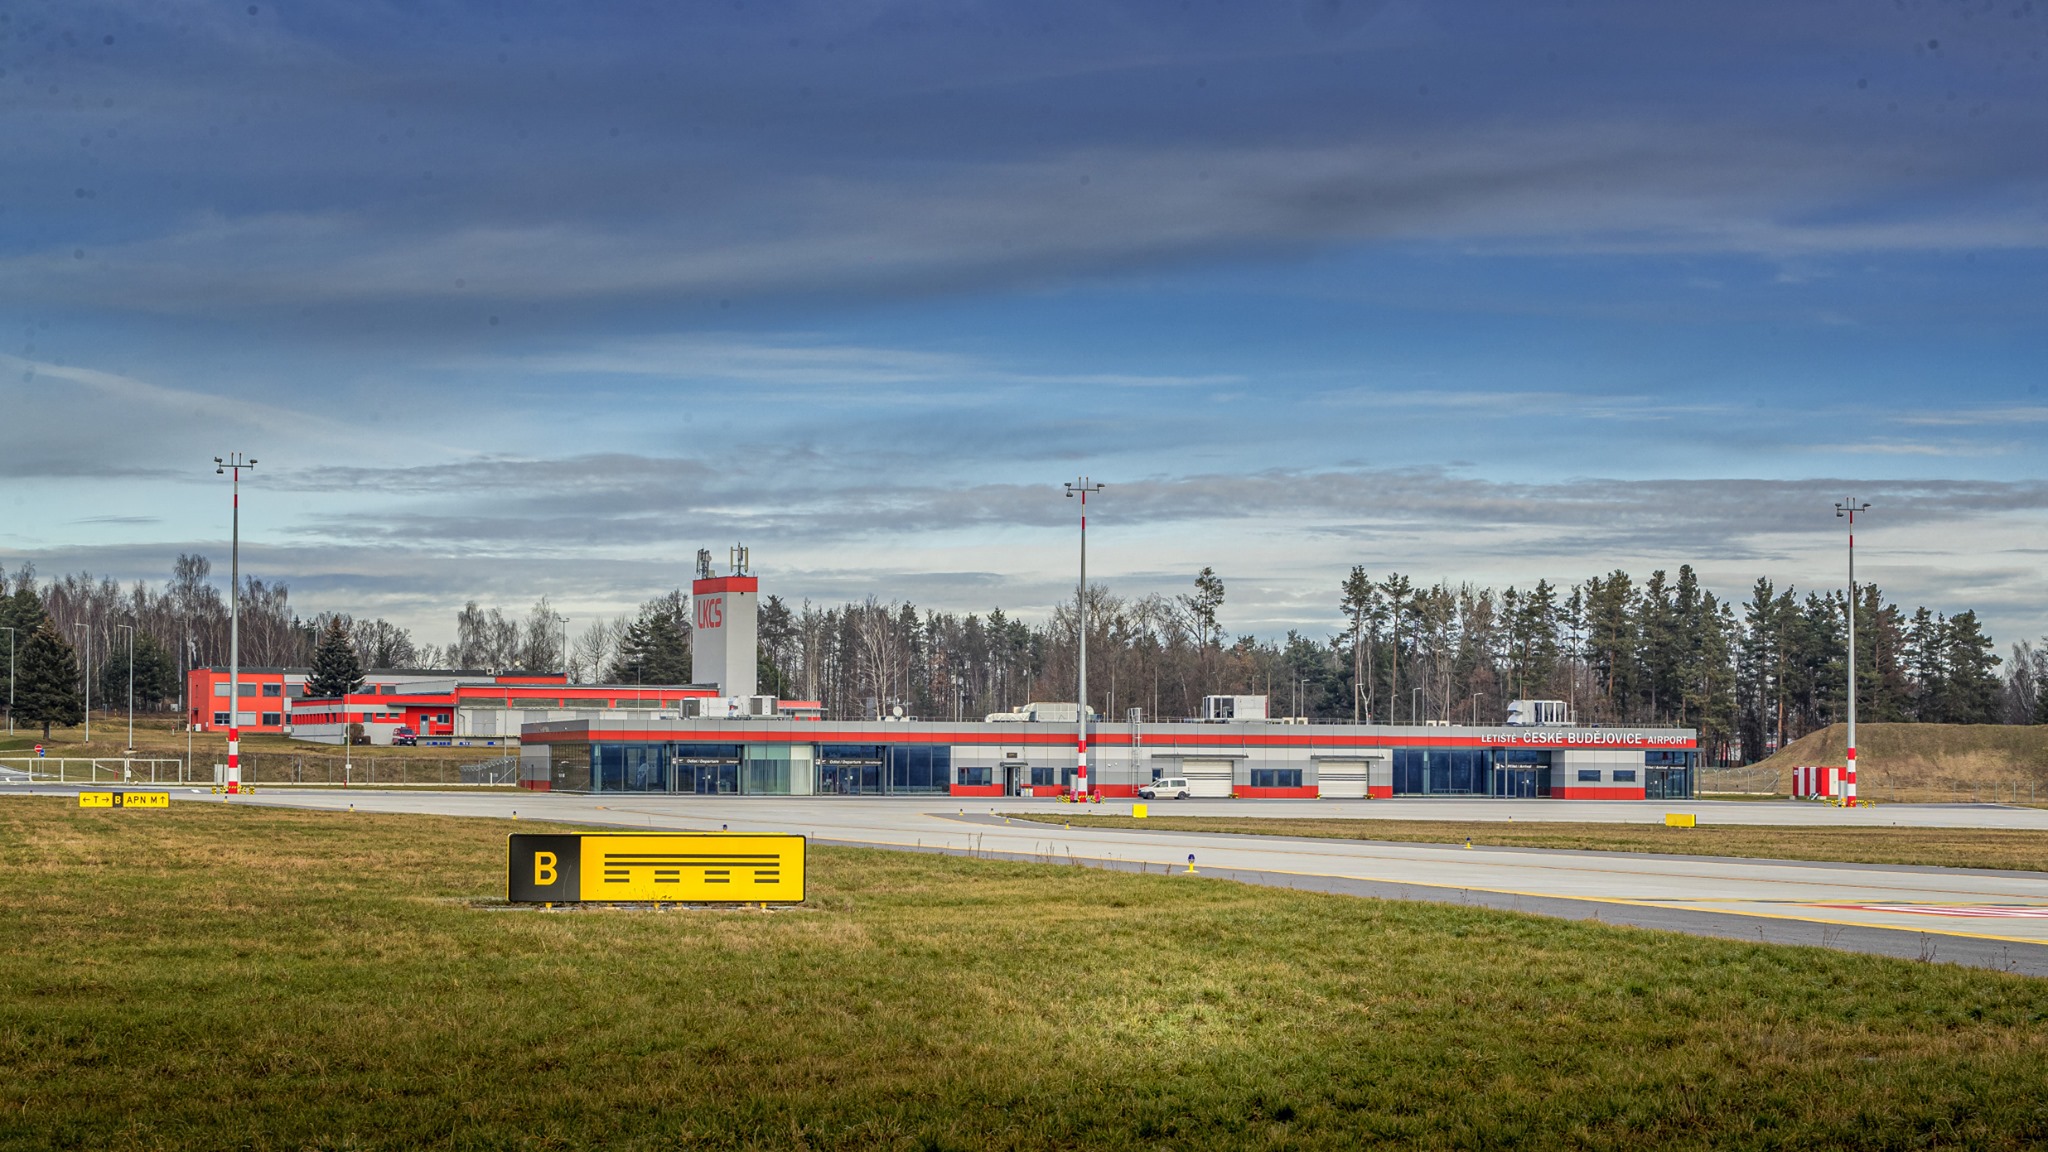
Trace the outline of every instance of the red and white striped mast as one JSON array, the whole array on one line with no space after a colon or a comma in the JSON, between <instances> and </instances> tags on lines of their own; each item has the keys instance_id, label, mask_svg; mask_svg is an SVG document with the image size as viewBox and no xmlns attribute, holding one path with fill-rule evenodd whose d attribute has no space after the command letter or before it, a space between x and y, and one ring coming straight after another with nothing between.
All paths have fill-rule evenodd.
<instances>
[{"instance_id":1,"label":"red and white striped mast","mask_svg":"<svg viewBox=\"0 0 2048 1152\"><path fill-rule=\"evenodd\" d=\"M1847 688L1848 698L1844 803L1846 807L1857 807L1857 751L1856 731L1857 709L1856 678L1856 638L1855 615L1857 595L1854 577L1854 527L1856 513L1869 510L1868 502L1859 504L1852 499L1835 505L1838 518L1846 517L1849 523L1848 556L1849 597L1848 602L1848 665Z\"/></svg>"},{"instance_id":2,"label":"red and white striped mast","mask_svg":"<svg viewBox=\"0 0 2048 1152\"><path fill-rule=\"evenodd\" d=\"M227 459L215 457L216 474L230 474L233 501L231 525L230 652L230 676L227 779L226 786L228 793L239 793L241 784L239 758L239 632L238 609L239 587L239 473L244 468L254 468L258 462L252 458L244 460L240 453L231 453Z\"/></svg>"},{"instance_id":3,"label":"red and white striped mast","mask_svg":"<svg viewBox=\"0 0 2048 1152\"><path fill-rule=\"evenodd\" d=\"M1085 476L1064 485L1067 498L1079 497L1081 504L1080 533L1080 580L1077 600L1078 680L1077 715L1077 772L1075 780L1075 797L1084 800L1089 792L1087 748L1088 744L1088 707L1086 641L1088 627L1086 601L1086 501L1089 493L1103 490L1104 485L1093 483Z\"/></svg>"}]
</instances>

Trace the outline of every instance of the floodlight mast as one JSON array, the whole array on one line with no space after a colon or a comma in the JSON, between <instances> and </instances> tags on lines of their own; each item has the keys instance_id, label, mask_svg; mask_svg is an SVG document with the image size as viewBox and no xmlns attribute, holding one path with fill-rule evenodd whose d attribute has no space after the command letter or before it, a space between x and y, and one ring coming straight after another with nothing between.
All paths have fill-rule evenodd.
<instances>
[{"instance_id":1,"label":"floodlight mast","mask_svg":"<svg viewBox=\"0 0 2048 1152\"><path fill-rule=\"evenodd\" d=\"M9 687L8 702L8 734L12 735L14 728L13 712L15 699L15 667L16 627L0 628L9 634L9 666L8 683Z\"/></svg>"},{"instance_id":2,"label":"floodlight mast","mask_svg":"<svg viewBox=\"0 0 2048 1152\"><path fill-rule=\"evenodd\" d=\"M1086 504L1089 493L1102 491L1104 486L1085 476L1064 485L1065 496L1069 498L1079 497L1081 504L1079 586L1077 600L1077 671L1078 687L1077 710L1077 769L1074 789L1075 799L1086 799L1090 790L1087 755L1088 737L1087 647Z\"/></svg>"},{"instance_id":3,"label":"floodlight mast","mask_svg":"<svg viewBox=\"0 0 2048 1152\"><path fill-rule=\"evenodd\" d=\"M126 630L130 632L128 647L128 736L125 748L129 755L134 754L134 654L135 626L130 624L116 624L116 630Z\"/></svg>"},{"instance_id":4,"label":"floodlight mast","mask_svg":"<svg viewBox=\"0 0 2048 1152\"><path fill-rule=\"evenodd\" d=\"M244 459L241 453L231 453L227 458L215 457L217 475L230 475L232 496L230 617L231 621L230 654L230 676L227 779L226 788L229 793L240 793L239 736L239 632L238 609L239 585L239 473L244 468L253 469L258 462L253 458ZM344 723L344 742L347 737Z\"/></svg>"},{"instance_id":5,"label":"floodlight mast","mask_svg":"<svg viewBox=\"0 0 2048 1152\"><path fill-rule=\"evenodd\" d=\"M1857 807L1857 751L1856 630L1855 615L1857 595L1854 577L1854 526L1857 513L1868 510L1871 505L1850 500L1835 504L1837 518L1846 517L1849 523L1848 546L1848 661L1847 694L1848 698L1844 794L1844 807Z\"/></svg>"},{"instance_id":6,"label":"floodlight mast","mask_svg":"<svg viewBox=\"0 0 2048 1152\"><path fill-rule=\"evenodd\" d=\"M84 673L82 677L84 690L84 737L90 756L91 728L90 722L92 650L91 645L91 631L89 623L73 622L72 627L80 629L84 638L85 658Z\"/></svg>"}]
</instances>

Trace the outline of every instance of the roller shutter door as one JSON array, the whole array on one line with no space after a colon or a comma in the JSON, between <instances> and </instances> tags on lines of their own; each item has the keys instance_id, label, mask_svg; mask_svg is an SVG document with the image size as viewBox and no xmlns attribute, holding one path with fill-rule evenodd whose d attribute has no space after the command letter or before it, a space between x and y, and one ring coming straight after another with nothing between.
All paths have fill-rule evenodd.
<instances>
[{"instance_id":1,"label":"roller shutter door","mask_svg":"<svg viewBox=\"0 0 2048 1152\"><path fill-rule=\"evenodd\" d=\"M1182 770L1191 797L1228 798L1233 792L1233 762L1229 760L1208 760L1190 759L1183 762Z\"/></svg>"},{"instance_id":2,"label":"roller shutter door","mask_svg":"<svg viewBox=\"0 0 2048 1152\"><path fill-rule=\"evenodd\" d=\"M1368 794L1368 763L1365 759L1353 760L1325 760L1318 763L1319 795L1325 798L1366 798Z\"/></svg>"}]
</instances>

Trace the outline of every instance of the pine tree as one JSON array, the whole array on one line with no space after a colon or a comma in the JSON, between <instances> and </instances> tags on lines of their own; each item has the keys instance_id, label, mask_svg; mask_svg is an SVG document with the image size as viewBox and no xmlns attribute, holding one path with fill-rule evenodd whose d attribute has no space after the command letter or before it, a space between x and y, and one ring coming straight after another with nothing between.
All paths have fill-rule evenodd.
<instances>
[{"instance_id":1,"label":"pine tree","mask_svg":"<svg viewBox=\"0 0 2048 1152\"><path fill-rule=\"evenodd\" d=\"M48 741L52 725L71 727L84 719L80 672L74 648L46 617L20 650L16 686L16 710L20 719L31 725L41 725L44 741Z\"/></svg>"},{"instance_id":2,"label":"pine tree","mask_svg":"<svg viewBox=\"0 0 2048 1152\"><path fill-rule=\"evenodd\" d=\"M337 699L357 691L364 682L360 662L344 619L338 616L331 619L321 635L314 652L311 678L306 687L306 696L318 699Z\"/></svg>"},{"instance_id":3,"label":"pine tree","mask_svg":"<svg viewBox=\"0 0 2048 1152\"><path fill-rule=\"evenodd\" d=\"M608 678L620 684L677 685L690 683L692 668L689 636L684 626L686 611L679 598L662 598L643 606L640 617L628 626Z\"/></svg>"},{"instance_id":4,"label":"pine tree","mask_svg":"<svg viewBox=\"0 0 2048 1152\"><path fill-rule=\"evenodd\" d=\"M8 675L18 675L22 650L46 619L41 599L25 584L11 595L6 593L4 571L0 571L0 626L11 630L6 635L11 645L13 668L0 664L0 707L4 707L8 692L17 686L8 679ZM18 703L18 690L14 695Z\"/></svg>"},{"instance_id":5,"label":"pine tree","mask_svg":"<svg viewBox=\"0 0 2048 1152\"><path fill-rule=\"evenodd\" d=\"M1225 586L1210 567L1204 567L1194 580L1195 592L1179 598L1194 625L1199 643L1205 646L1220 642L1222 637L1218 614L1225 600Z\"/></svg>"},{"instance_id":6,"label":"pine tree","mask_svg":"<svg viewBox=\"0 0 2048 1152\"><path fill-rule=\"evenodd\" d=\"M133 687L135 708L150 711L177 692L176 670L170 655L156 638L144 631L135 634L133 660ZM95 691L95 699L103 702L106 707L119 709L127 706L130 681L130 663L128 651L116 649L101 666Z\"/></svg>"},{"instance_id":7,"label":"pine tree","mask_svg":"<svg viewBox=\"0 0 2048 1152\"><path fill-rule=\"evenodd\" d=\"M1350 621L1350 650L1352 670L1351 700L1353 721L1358 722L1363 717L1369 718L1371 710L1369 646L1366 639L1366 626L1380 611L1380 591L1361 566L1354 566L1341 588L1340 608Z\"/></svg>"},{"instance_id":8,"label":"pine tree","mask_svg":"<svg viewBox=\"0 0 2048 1152\"><path fill-rule=\"evenodd\" d=\"M1967 610L1949 618L1944 633L1944 668L1948 689L1944 722L1970 724L1995 723L1998 719L1999 680L1995 670L1999 662L1991 638L1985 635L1974 610Z\"/></svg>"}]
</instances>

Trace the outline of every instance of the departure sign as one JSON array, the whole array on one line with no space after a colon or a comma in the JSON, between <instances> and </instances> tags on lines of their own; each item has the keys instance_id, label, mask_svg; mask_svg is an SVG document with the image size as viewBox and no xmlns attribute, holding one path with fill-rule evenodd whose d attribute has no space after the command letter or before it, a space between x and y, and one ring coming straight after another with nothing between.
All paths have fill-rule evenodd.
<instances>
[{"instance_id":1,"label":"departure sign","mask_svg":"<svg viewBox=\"0 0 2048 1152\"><path fill-rule=\"evenodd\" d=\"M797 903L805 898L806 839L793 834L697 833L512 834L508 839L508 900L515 903L555 902Z\"/></svg>"},{"instance_id":2,"label":"departure sign","mask_svg":"<svg viewBox=\"0 0 2048 1152\"><path fill-rule=\"evenodd\" d=\"M169 808L169 794L165 792L88 792L78 793L80 808Z\"/></svg>"}]
</instances>

